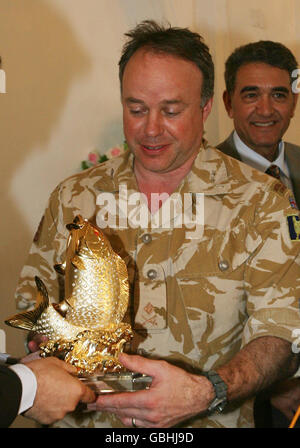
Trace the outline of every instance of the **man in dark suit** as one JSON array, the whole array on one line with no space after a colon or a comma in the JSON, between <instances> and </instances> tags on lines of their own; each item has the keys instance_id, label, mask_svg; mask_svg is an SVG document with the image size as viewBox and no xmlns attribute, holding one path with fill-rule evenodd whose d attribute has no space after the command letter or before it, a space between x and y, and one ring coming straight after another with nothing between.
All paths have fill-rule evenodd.
<instances>
[{"instance_id":1,"label":"man in dark suit","mask_svg":"<svg viewBox=\"0 0 300 448\"><path fill-rule=\"evenodd\" d=\"M289 49L279 43L268 41L260 41L239 47L227 59L225 69L225 79L226 89L223 95L224 104L229 117L233 119L234 130L225 141L217 146L218 149L232 157L240 160L256 169L279 178L283 184L291 190L290 202L295 207L300 208L300 147L282 140L284 134L288 128L294 113L298 98L294 75L297 71L297 61ZM271 398L272 410L268 397L259 396L254 407L257 427L274 426L286 427L300 403L300 381L297 377L277 387Z\"/></svg>"},{"instance_id":2,"label":"man in dark suit","mask_svg":"<svg viewBox=\"0 0 300 448\"><path fill-rule=\"evenodd\" d=\"M240 47L233 52L226 62L225 75L226 90L223 95L224 104L228 114L233 120L234 130L226 140L217 146L221 151L252 166L261 171L267 171L269 167L276 164L279 168L279 175L282 182L293 191L296 202L300 209L300 147L283 141L283 136L288 128L296 106L298 96L295 88L295 75L297 68L297 61L289 49L279 43L268 41L260 41Z\"/></svg>"},{"instance_id":3,"label":"man in dark suit","mask_svg":"<svg viewBox=\"0 0 300 448\"><path fill-rule=\"evenodd\" d=\"M17 416L22 394L22 384L20 379L18 375L11 369L8 366L0 365L0 428L11 426L10 425Z\"/></svg>"},{"instance_id":4,"label":"man in dark suit","mask_svg":"<svg viewBox=\"0 0 300 448\"><path fill-rule=\"evenodd\" d=\"M23 362L11 366L0 364L0 428L9 427L20 412L27 417L33 419L42 424L50 424L57 420L63 418L66 413L74 410L79 402L89 403L95 401L95 396L94 392L73 376L77 371L75 367L56 358L38 359L31 360L29 356L21 361Z\"/></svg>"}]
</instances>

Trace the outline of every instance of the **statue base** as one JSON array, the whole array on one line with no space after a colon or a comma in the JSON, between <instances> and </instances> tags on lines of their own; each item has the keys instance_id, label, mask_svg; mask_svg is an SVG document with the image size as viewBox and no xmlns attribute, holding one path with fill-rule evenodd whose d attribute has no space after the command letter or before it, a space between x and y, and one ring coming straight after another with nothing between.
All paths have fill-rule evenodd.
<instances>
[{"instance_id":1,"label":"statue base","mask_svg":"<svg viewBox=\"0 0 300 448\"><path fill-rule=\"evenodd\" d=\"M98 395L110 393L132 392L149 389L151 385L152 379L151 377L143 374L131 372L125 372L123 373L106 373L94 375L84 376L86 377L78 377L82 382L89 387Z\"/></svg>"}]
</instances>

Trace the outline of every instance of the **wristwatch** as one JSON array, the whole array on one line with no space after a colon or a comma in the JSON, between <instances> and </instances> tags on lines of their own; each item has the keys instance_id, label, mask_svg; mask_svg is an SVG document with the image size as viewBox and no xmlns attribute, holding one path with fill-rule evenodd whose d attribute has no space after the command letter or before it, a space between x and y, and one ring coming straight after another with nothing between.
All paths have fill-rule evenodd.
<instances>
[{"instance_id":1,"label":"wristwatch","mask_svg":"<svg viewBox=\"0 0 300 448\"><path fill-rule=\"evenodd\" d=\"M202 372L202 375L206 377L212 384L215 392L215 397L208 407L208 413L212 413L216 412L221 413L224 409L227 403L227 386L216 371L211 370L207 372Z\"/></svg>"}]
</instances>

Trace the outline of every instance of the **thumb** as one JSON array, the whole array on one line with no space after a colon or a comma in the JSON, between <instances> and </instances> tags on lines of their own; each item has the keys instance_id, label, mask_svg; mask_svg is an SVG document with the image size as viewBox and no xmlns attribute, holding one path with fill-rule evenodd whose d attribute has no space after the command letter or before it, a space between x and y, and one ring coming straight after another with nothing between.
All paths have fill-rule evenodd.
<instances>
[{"instance_id":1,"label":"thumb","mask_svg":"<svg viewBox=\"0 0 300 448\"><path fill-rule=\"evenodd\" d=\"M74 380L79 381L82 387L82 394L80 400L81 402L88 403L94 402L96 400L96 396L94 392L87 386L81 382L79 378L74 378ZM77 376L76 375L78 371L76 367L67 362L60 360L56 358L56 360L63 369L73 376Z\"/></svg>"},{"instance_id":2,"label":"thumb","mask_svg":"<svg viewBox=\"0 0 300 448\"><path fill-rule=\"evenodd\" d=\"M96 395L92 389L91 389L87 386L83 385L83 391L82 396L80 401L84 403L91 403L95 401L96 399Z\"/></svg>"}]
</instances>

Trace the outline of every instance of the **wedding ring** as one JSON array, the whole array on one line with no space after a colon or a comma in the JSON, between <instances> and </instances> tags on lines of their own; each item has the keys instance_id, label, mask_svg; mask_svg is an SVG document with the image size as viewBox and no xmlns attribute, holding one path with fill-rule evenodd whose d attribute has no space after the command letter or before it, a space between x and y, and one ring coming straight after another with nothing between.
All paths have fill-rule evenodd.
<instances>
[{"instance_id":1,"label":"wedding ring","mask_svg":"<svg viewBox=\"0 0 300 448\"><path fill-rule=\"evenodd\" d=\"M136 421L136 419L134 418L132 418L132 427L137 428Z\"/></svg>"}]
</instances>

